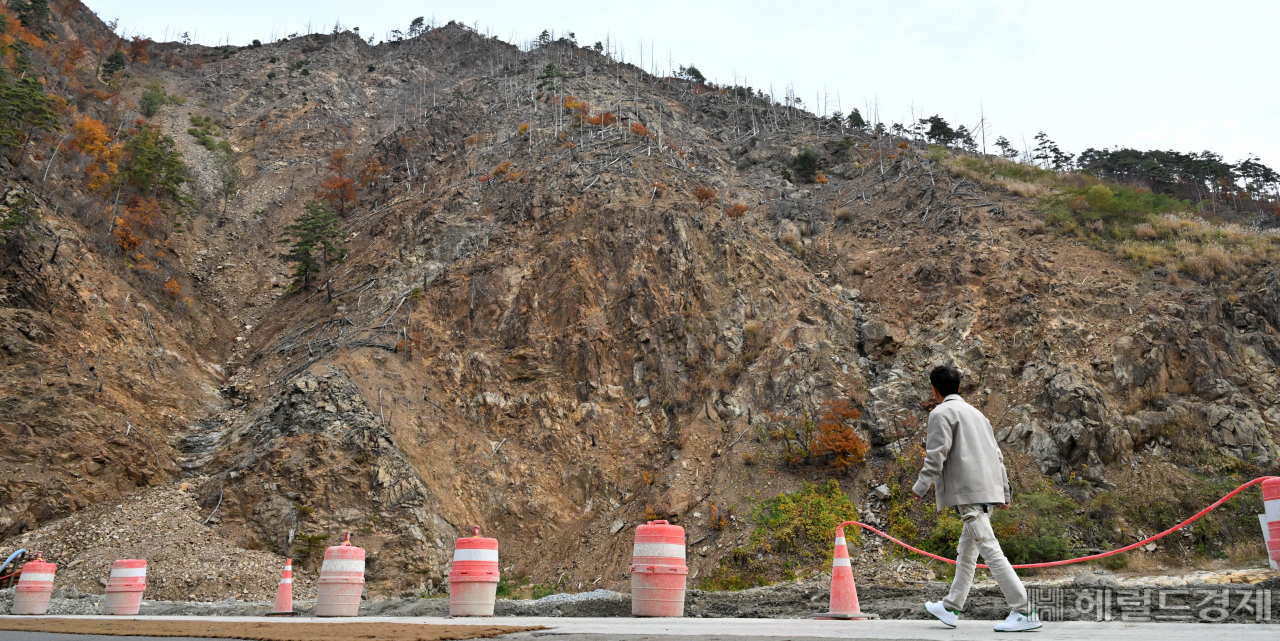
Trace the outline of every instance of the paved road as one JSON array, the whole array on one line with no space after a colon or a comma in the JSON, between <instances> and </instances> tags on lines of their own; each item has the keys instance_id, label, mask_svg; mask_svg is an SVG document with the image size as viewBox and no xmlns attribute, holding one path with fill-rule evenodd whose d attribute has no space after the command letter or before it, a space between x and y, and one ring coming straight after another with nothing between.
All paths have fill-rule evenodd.
<instances>
[{"instance_id":1,"label":"paved road","mask_svg":"<svg viewBox=\"0 0 1280 641\"><path fill-rule=\"evenodd\" d=\"M992 632L993 621L962 621L957 629L949 629L936 622L916 620L846 622L797 619L658 619L600 618L498 617L486 619L458 619L415 617L361 617L360 622L459 624L496 624L526 626L547 626L547 630L507 635L500 638L518 641L774 641L803 638L807 641L838 639L945 641L1005 638ZM1031 641L1076 641L1083 639L1181 641L1274 641L1280 634L1280 626L1273 624L1218 624L1049 622L1040 630L1022 636ZM0 630L0 641L142 641L143 637L117 637L6 632ZM170 619L226 621L282 621L256 617L136 617L155 620ZM314 619L289 619L290 622L314 622Z\"/></svg>"}]
</instances>

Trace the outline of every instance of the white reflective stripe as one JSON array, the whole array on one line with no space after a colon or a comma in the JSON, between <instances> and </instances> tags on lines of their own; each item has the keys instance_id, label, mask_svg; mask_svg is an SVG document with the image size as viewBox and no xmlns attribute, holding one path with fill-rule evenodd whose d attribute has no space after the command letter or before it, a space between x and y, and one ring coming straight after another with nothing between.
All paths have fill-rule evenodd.
<instances>
[{"instance_id":1,"label":"white reflective stripe","mask_svg":"<svg viewBox=\"0 0 1280 641\"><path fill-rule=\"evenodd\" d=\"M321 572L364 572L365 560L336 560L332 559L323 561Z\"/></svg>"},{"instance_id":2,"label":"white reflective stripe","mask_svg":"<svg viewBox=\"0 0 1280 641\"><path fill-rule=\"evenodd\" d=\"M55 573L28 573L24 572L20 577L20 583L24 581L46 582L50 582L54 581Z\"/></svg>"},{"instance_id":3,"label":"white reflective stripe","mask_svg":"<svg viewBox=\"0 0 1280 641\"><path fill-rule=\"evenodd\" d=\"M843 537L837 537L835 540L835 544L838 545L845 545L847 540Z\"/></svg>"},{"instance_id":4,"label":"white reflective stripe","mask_svg":"<svg viewBox=\"0 0 1280 641\"><path fill-rule=\"evenodd\" d=\"M292 578L284 578L279 582L282 584L289 584L293 583Z\"/></svg>"},{"instance_id":5,"label":"white reflective stripe","mask_svg":"<svg viewBox=\"0 0 1280 641\"><path fill-rule=\"evenodd\" d=\"M110 573L110 577L117 578L144 577L146 576L146 567L141 568L113 568Z\"/></svg>"},{"instance_id":6,"label":"white reflective stripe","mask_svg":"<svg viewBox=\"0 0 1280 641\"><path fill-rule=\"evenodd\" d=\"M453 558L454 562L461 561L477 561L498 562L498 550L484 549L464 549L460 548L455 550Z\"/></svg>"},{"instance_id":7,"label":"white reflective stripe","mask_svg":"<svg viewBox=\"0 0 1280 641\"><path fill-rule=\"evenodd\" d=\"M635 543L633 549L633 557L664 557L686 559L686 551L685 546L674 544L652 543Z\"/></svg>"},{"instance_id":8,"label":"white reflective stripe","mask_svg":"<svg viewBox=\"0 0 1280 641\"><path fill-rule=\"evenodd\" d=\"M846 558L834 558L833 561L833 567L851 567L850 559Z\"/></svg>"}]
</instances>

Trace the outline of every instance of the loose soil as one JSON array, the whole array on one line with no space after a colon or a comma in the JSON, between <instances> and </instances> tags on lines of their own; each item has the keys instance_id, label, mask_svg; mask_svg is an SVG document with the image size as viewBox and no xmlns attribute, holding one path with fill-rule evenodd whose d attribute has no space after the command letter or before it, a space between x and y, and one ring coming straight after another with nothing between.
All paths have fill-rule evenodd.
<instances>
[{"instance_id":1,"label":"loose soil","mask_svg":"<svg viewBox=\"0 0 1280 641\"><path fill-rule=\"evenodd\" d=\"M387 623L244 622L97 620L56 619L0 620L0 630L78 634L92 634L121 636L180 637L246 639L257 641L344 641L355 638L379 641L434 641L489 638L504 634L544 629L540 626L435 625Z\"/></svg>"}]
</instances>

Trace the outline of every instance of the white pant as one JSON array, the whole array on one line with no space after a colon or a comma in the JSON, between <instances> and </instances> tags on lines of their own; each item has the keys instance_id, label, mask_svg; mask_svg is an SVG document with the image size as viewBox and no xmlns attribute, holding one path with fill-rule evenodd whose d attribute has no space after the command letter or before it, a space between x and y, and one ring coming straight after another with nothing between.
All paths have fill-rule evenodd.
<instances>
[{"instance_id":1,"label":"white pant","mask_svg":"<svg viewBox=\"0 0 1280 641\"><path fill-rule=\"evenodd\" d=\"M1000 588L1011 610L1026 614L1030 613L1027 595L1023 585L1003 553L990 525L989 515L980 504L957 505L964 526L958 544L958 551L955 577L948 595L943 601L944 607L951 610L962 611L973 581L978 555L982 557Z\"/></svg>"}]
</instances>

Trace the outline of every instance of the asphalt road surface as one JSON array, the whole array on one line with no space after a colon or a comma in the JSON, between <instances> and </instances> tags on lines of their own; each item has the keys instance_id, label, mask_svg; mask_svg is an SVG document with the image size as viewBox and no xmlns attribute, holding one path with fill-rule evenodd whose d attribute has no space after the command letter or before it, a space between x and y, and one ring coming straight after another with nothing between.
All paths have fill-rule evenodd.
<instances>
[{"instance_id":1,"label":"asphalt road surface","mask_svg":"<svg viewBox=\"0 0 1280 641\"><path fill-rule=\"evenodd\" d=\"M992 628L994 621L962 620L958 629L949 629L937 622L920 620L864 621L821 621L802 619L723 619L701 618L675 619L499 617L482 619L379 617L360 617L359 622L427 623L452 625L487 624L522 626L545 626L549 629L505 635L497 638L513 641L763 641L840 639L946 641L986 639L1020 636L1037 641L1076 641L1083 639L1181 641L1273 641L1280 636L1280 626L1269 624L1126 623L1047 622L1040 630L1019 635L997 635ZM0 631L0 641L142 641L153 637L102 636ZM264 621L269 619L254 617L137 617L143 619ZM188 641L170 637L166 641ZM301 622L315 619L291 619Z\"/></svg>"}]
</instances>

